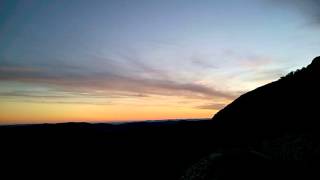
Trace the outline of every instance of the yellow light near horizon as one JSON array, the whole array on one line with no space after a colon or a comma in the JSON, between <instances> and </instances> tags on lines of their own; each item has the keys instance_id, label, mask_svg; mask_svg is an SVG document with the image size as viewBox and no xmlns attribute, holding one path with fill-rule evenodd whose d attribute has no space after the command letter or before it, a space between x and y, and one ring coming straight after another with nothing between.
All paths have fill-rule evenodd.
<instances>
[{"instance_id":1,"label":"yellow light near horizon","mask_svg":"<svg viewBox=\"0 0 320 180\"><path fill-rule=\"evenodd\" d=\"M168 103L166 106L162 105L143 105L138 103L134 104L93 105L91 104L74 104L52 103L18 102L0 102L0 124L17 124L40 123L78 122L109 122L120 121L143 120L156 120L165 119L188 118L210 118L216 110L210 110L194 108L193 106L180 104Z\"/></svg>"}]
</instances>

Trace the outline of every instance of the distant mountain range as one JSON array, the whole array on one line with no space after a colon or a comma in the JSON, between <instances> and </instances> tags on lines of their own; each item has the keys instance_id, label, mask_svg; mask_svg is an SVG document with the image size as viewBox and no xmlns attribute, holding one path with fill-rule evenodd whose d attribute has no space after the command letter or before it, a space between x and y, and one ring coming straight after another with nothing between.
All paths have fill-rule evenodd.
<instances>
[{"instance_id":1,"label":"distant mountain range","mask_svg":"<svg viewBox=\"0 0 320 180\"><path fill-rule=\"evenodd\" d=\"M42 173L58 178L65 177L80 177L90 179L101 179L120 180L125 179L176 180L253 179L310 179L312 175L319 177L320 145L319 107L320 57L314 59L310 65L287 75L279 80L258 88L243 95L227 106L215 115L212 120L151 122L142 122L119 124L100 124L78 123L48 124L20 126L0 126L0 154L3 158L1 162L5 165L1 172L19 172L26 171L23 178L34 177L44 178ZM12 179L20 173L8 173Z\"/></svg>"}]
</instances>

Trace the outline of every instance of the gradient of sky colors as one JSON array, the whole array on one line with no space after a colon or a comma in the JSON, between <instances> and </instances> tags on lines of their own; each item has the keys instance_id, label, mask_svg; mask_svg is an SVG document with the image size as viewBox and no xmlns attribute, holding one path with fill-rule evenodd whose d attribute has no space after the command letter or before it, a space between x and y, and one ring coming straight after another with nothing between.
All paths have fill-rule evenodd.
<instances>
[{"instance_id":1,"label":"gradient of sky colors","mask_svg":"<svg viewBox=\"0 0 320 180\"><path fill-rule=\"evenodd\" d=\"M191 118L209 118L217 111L243 93L266 83L270 82L291 71L306 65L315 57L319 55L320 45L320 1L316 0L196 0L70 0L66 1L58 0L47 1L39 0L0 0L0 124L59 122L74 121L90 121L95 122Z\"/></svg>"}]
</instances>

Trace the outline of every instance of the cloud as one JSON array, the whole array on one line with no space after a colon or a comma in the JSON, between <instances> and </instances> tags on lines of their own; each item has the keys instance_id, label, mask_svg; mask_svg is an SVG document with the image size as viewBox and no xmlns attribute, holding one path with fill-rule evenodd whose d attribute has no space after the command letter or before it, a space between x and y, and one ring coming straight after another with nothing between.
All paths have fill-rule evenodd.
<instances>
[{"instance_id":1,"label":"cloud","mask_svg":"<svg viewBox=\"0 0 320 180\"><path fill-rule=\"evenodd\" d=\"M10 92L0 92L0 97L18 97L35 98L67 98L71 96L65 95L54 95L48 94L50 95L45 95L33 92L27 91L12 91Z\"/></svg>"},{"instance_id":2,"label":"cloud","mask_svg":"<svg viewBox=\"0 0 320 180\"><path fill-rule=\"evenodd\" d=\"M195 54L190 58L191 60L192 65L196 66L202 69L215 69L219 68L217 66L213 64L212 60L209 60L213 58L208 55Z\"/></svg>"},{"instance_id":3,"label":"cloud","mask_svg":"<svg viewBox=\"0 0 320 180\"><path fill-rule=\"evenodd\" d=\"M75 74L68 76L63 76L62 74L49 76L46 74L24 74L23 77L20 71L16 73L8 73L0 76L0 80L27 82L34 83L51 85L55 85L65 90L76 92L86 92L90 93L95 92L104 92L108 93L113 92L129 92L134 93L134 96L143 94L173 96L183 96L195 98L211 98L218 97L230 99L234 97L233 95L226 92L219 91L213 88L210 88L204 85L193 83L181 83L169 80L150 79L133 77L124 76L106 73L88 74ZM23 96L26 94L20 94L12 93L7 95Z\"/></svg>"},{"instance_id":4,"label":"cloud","mask_svg":"<svg viewBox=\"0 0 320 180\"><path fill-rule=\"evenodd\" d=\"M109 105L113 104L110 102L106 102L86 101L78 101L70 100L68 101L64 100L56 101L58 100L48 99L22 99L24 100L18 99L20 100L14 99L9 99L11 100L7 100L7 102L18 102L33 103L54 104L80 104L95 105L99 106L100 105Z\"/></svg>"},{"instance_id":5,"label":"cloud","mask_svg":"<svg viewBox=\"0 0 320 180\"><path fill-rule=\"evenodd\" d=\"M316 25L319 26L320 24L320 0L268 0L271 2L275 5L278 6L282 7L284 6L293 10L299 11L301 13L305 16L312 25Z\"/></svg>"},{"instance_id":6,"label":"cloud","mask_svg":"<svg viewBox=\"0 0 320 180\"><path fill-rule=\"evenodd\" d=\"M250 79L248 80L261 81L271 81L276 80L285 75L286 75L287 72L284 69L280 68L276 68L274 69L270 69L262 70L257 73L255 73L255 75L247 79Z\"/></svg>"},{"instance_id":7,"label":"cloud","mask_svg":"<svg viewBox=\"0 0 320 180\"><path fill-rule=\"evenodd\" d=\"M215 110L219 110L223 108L228 104L224 103L209 103L211 104L206 104L199 106L198 106L195 108L202 109Z\"/></svg>"},{"instance_id":8,"label":"cloud","mask_svg":"<svg viewBox=\"0 0 320 180\"><path fill-rule=\"evenodd\" d=\"M11 66L3 66L1 67L0 68L0 73L9 73L13 72L16 73L20 72L25 73L29 73L42 71L42 69L40 69L32 67L27 67Z\"/></svg>"},{"instance_id":9,"label":"cloud","mask_svg":"<svg viewBox=\"0 0 320 180\"><path fill-rule=\"evenodd\" d=\"M140 98L153 95L172 96L179 96L188 98L205 99L219 98L226 99L232 99L235 97L232 93L220 91L214 88L195 82L179 82L165 73L157 69L152 68L138 61L134 58L127 58L121 61L110 58L104 58L92 57L91 62L82 63L87 66L81 66L79 62L76 66L66 61L45 62L48 64L38 64L31 66L27 62L13 63L8 63L0 69L0 81L12 81L33 83L56 87L56 91L71 92L75 95L79 95L91 97L103 97L107 98L120 97L136 97ZM1 96L19 96L39 98L43 95L27 92L11 92L6 94L2 93ZM69 94L55 94L51 95L47 93L42 98L60 98L69 96Z\"/></svg>"}]
</instances>

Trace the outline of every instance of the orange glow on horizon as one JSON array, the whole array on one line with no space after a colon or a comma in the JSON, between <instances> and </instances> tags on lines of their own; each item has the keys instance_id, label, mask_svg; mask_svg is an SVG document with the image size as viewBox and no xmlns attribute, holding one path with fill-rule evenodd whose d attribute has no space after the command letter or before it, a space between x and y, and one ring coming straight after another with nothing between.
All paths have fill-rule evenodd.
<instances>
[{"instance_id":1,"label":"orange glow on horizon","mask_svg":"<svg viewBox=\"0 0 320 180\"><path fill-rule=\"evenodd\" d=\"M152 120L179 119L184 119L211 118L213 114L219 110L213 109L202 109L195 107L201 104L195 102L183 103L173 102L171 97L171 101L166 102L162 100L153 99L153 103L151 104L146 101L142 101L142 100L130 103L122 103L106 105L82 104L71 104L31 102L2 102L0 105L0 124L19 124L42 123L78 122L114 122L129 121Z\"/></svg>"}]
</instances>

